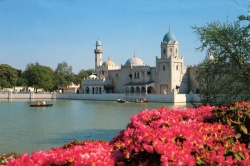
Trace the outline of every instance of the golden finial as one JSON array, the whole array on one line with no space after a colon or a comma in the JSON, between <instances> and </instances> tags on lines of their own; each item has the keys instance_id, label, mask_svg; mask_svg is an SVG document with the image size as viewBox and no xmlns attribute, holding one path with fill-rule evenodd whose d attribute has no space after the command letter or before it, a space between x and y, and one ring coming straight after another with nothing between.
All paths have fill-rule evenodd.
<instances>
[{"instance_id":1,"label":"golden finial","mask_svg":"<svg viewBox=\"0 0 250 166\"><path fill-rule=\"evenodd\" d=\"M135 50L134 51L134 57L136 57Z\"/></svg>"}]
</instances>

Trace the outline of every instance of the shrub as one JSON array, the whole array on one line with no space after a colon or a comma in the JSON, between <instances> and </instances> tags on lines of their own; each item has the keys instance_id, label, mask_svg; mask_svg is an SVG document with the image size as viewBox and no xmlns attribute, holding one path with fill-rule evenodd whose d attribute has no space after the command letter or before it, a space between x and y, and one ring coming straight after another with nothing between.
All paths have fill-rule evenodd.
<instances>
[{"instance_id":1,"label":"shrub","mask_svg":"<svg viewBox=\"0 0 250 166\"><path fill-rule=\"evenodd\" d=\"M235 143L235 134L231 127L217 123L212 124L203 122L213 117L212 112L215 107L203 106L196 109L181 109L169 110L165 108L162 108L158 110L144 111L139 113L135 116L131 117L131 122L124 131L120 132L118 136L113 139L112 144L114 145L114 149L119 150L123 153L123 158L119 159L125 165L159 165L161 164L166 165L170 164L179 165L217 165L250 164L249 151L244 145L237 141Z\"/></svg>"},{"instance_id":2,"label":"shrub","mask_svg":"<svg viewBox=\"0 0 250 166\"><path fill-rule=\"evenodd\" d=\"M216 107L216 108L212 110L213 118L210 119L211 123L220 122L225 125L227 125L231 126L234 130L236 134L236 139L242 143L243 143L250 147L250 103L245 102L241 102L241 103L236 102L231 105L232 106L228 106Z\"/></svg>"},{"instance_id":3,"label":"shrub","mask_svg":"<svg viewBox=\"0 0 250 166\"><path fill-rule=\"evenodd\" d=\"M11 152L9 153L0 155L0 165L6 164L8 161L9 160L19 158L21 155L15 152Z\"/></svg>"}]
</instances>

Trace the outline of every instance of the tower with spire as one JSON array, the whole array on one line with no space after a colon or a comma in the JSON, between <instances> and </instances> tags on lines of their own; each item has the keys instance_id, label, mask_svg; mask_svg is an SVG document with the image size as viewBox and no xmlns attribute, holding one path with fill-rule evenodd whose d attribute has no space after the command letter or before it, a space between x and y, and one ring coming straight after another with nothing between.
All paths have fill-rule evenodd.
<instances>
[{"instance_id":1,"label":"tower with spire","mask_svg":"<svg viewBox=\"0 0 250 166\"><path fill-rule=\"evenodd\" d=\"M178 87L178 93L183 93L186 89L186 84L188 84L184 81L183 83L183 77L185 73L186 70L184 66L184 59L179 57L179 47L178 42L175 36L171 31L170 27L169 25L168 31L163 38L162 42L161 43L161 56L160 58L156 57L156 69L157 79L155 80L155 84L157 88L155 89L156 93L161 94L168 93L168 94Z\"/></svg>"},{"instance_id":2,"label":"tower with spire","mask_svg":"<svg viewBox=\"0 0 250 166\"><path fill-rule=\"evenodd\" d=\"M162 42L161 43L161 59L165 59L170 57L172 56L173 58L177 58L178 56L178 41L176 39L175 35L171 32L170 27L169 25L168 32L164 37Z\"/></svg>"},{"instance_id":3,"label":"tower with spire","mask_svg":"<svg viewBox=\"0 0 250 166\"><path fill-rule=\"evenodd\" d=\"M102 64L102 58L103 52L101 42L99 39L96 41L96 49L94 50L95 56L95 71L97 71L98 66L101 66Z\"/></svg>"}]
</instances>

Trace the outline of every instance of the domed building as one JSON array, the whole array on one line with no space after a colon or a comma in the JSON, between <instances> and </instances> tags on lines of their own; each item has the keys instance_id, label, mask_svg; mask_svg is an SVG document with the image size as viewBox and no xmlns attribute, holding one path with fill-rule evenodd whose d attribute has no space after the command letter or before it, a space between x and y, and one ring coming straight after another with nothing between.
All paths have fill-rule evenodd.
<instances>
[{"instance_id":1,"label":"domed building","mask_svg":"<svg viewBox=\"0 0 250 166\"><path fill-rule=\"evenodd\" d=\"M164 42L168 43L169 41L174 42L176 42L177 41L174 34L173 33L169 31L165 36L164 35L163 42Z\"/></svg>"},{"instance_id":2,"label":"domed building","mask_svg":"<svg viewBox=\"0 0 250 166\"><path fill-rule=\"evenodd\" d=\"M140 66L144 65L144 63L140 58L136 57L135 53L134 56L126 61L125 66L130 66L131 65L136 66Z\"/></svg>"},{"instance_id":3,"label":"domed building","mask_svg":"<svg viewBox=\"0 0 250 166\"><path fill-rule=\"evenodd\" d=\"M161 53L160 58L156 57L156 63L155 67L147 65L143 60L136 56L135 52L133 57L128 59L123 65L117 66L108 56L108 60L102 63L102 59L103 53L101 40L100 42L99 38L96 42L96 47L94 51L95 55L95 72L93 73L96 77L84 79L82 82L82 92L86 94L96 94L111 93L124 94L127 96L142 96L146 94L170 94L174 90L184 94L189 92L188 85L188 81L187 70L184 64L184 58L179 58L179 45L177 39L173 33L171 32L169 27L169 31L164 35L163 39L160 43L161 49Z\"/></svg>"},{"instance_id":4,"label":"domed building","mask_svg":"<svg viewBox=\"0 0 250 166\"><path fill-rule=\"evenodd\" d=\"M108 60L103 63L102 65L105 66L116 66L114 62L110 60L110 58L108 58Z\"/></svg>"}]
</instances>

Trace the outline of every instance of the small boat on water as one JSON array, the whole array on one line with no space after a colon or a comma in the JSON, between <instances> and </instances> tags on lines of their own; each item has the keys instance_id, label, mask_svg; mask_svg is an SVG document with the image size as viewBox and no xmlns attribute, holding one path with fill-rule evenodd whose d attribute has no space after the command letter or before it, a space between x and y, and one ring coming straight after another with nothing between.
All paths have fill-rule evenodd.
<instances>
[{"instance_id":1,"label":"small boat on water","mask_svg":"<svg viewBox=\"0 0 250 166\"><path fill-rule=\"evenodd\" d=\"M119 103L123 103L127 100L124 99L118 98L117 101Z\"/></svg>"},{"instance_id":2,"label":"small boat on water","mask_svg":"<svg viewBox=\"0 0 250 166\"><path fill-rule=\"evenodd\" d=\"M52 104L48 104L44 101L40 102L42 103L39 102L31 104L30 103L30 107L50 107L54 105Z\"/></svg>"},{"instance_id":3,"label":"small boat on water","mask_svg":"<svg viewBox=\"0 0 250 166\"><path fill-rule=\"evenodd\" d=\"M53 104L30 104L30 107L49 107L53 106Z\"/></svg>"},{"instance_id":4,"label":"small boat on water","mask_svg":"<svg viewBox=\"0 0 250 166\"><path fill-rule=\"evenodd\" d=\"M147 103L149 101L145 98L138 98L140 99L136 99L135 102L138 103Z\"/></svg>"}]
</instances>

